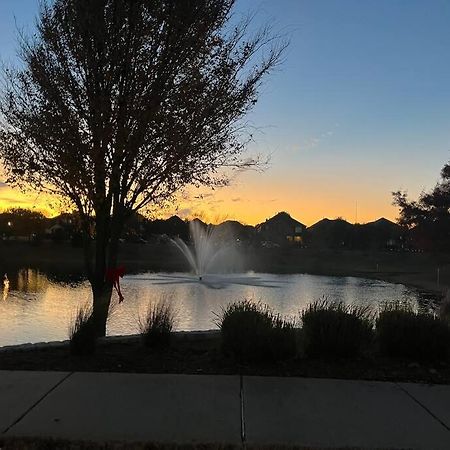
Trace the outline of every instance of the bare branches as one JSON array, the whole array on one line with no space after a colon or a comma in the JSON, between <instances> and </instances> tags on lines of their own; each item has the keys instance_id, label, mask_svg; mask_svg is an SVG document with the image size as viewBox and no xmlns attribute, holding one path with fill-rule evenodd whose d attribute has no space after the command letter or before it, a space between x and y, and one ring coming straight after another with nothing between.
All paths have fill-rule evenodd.
<instances>
[{"instance_id":1,"label":"bare branches","mask_svg":"<svg viewBox=\"0 0 450 450\"><path fill-rule=\"evenodd\" d=\"M188 183L213 185L226 183L223 169L241 170L262 167L260 158L242 159L240 155L245 147L243 119L256 102L262 79L281 62L287 42L267 25L250 35L252 25L250 17L226 32L235 0L186 0L149 2L142 0L95 0L89 1L57 0L51 5L44 5L41 11L37 39L20 41L24 68L7 72L0 102L1 123L0 154L12 182L28 184L69 198L83 215L102 212L123 214L166 199Z\"/></svg>"}]
</instances>

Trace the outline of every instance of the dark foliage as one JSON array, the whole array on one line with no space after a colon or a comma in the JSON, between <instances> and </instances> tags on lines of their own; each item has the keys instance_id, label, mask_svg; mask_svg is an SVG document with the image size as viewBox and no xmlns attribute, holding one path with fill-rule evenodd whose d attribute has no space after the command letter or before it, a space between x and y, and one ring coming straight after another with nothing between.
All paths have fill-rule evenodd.
<instances>
[{"instance_id":1,"label":"dark foliage","mask_svg":"<svg viewBox=\"0 0 450 450\"><path fill-rule=\"evenodd\" d=\"M218 317L217 323L221 331L223 353L234 356L239 361L243 362L252 361L270 361L286 359L296 355L296 330L293 323L273 314L268 307L260 303L245 300L227 305Z\"/></svg>"},{"instance_id":2,"label":"dark foliage","mask_svg":"<svg viewBox=\"0 0 450 450\"><path fill-rule=\"evenodd\" d=\"M302 336L303 350L306 356L311 357L354 357L360 355L373 337L373 321L370 308L361 306L347 305L340 302L333 302L325 299L311 303L301 314L302 324Z\"/></svg>"},{"instance_id":3,"label":"dark foliage","mask_svg":"<svg viewBox=\"0 0 450 450\"><path fill-rule=\"evenodd\" d=\"M157 303L150 303L144 316L139 318L139 327L144 346L151 348L164 348L170 345L171 333L173 329L175 320L175 314L172 306L168 303L161 301Z\"/></svg>"},{"instance_id":4,"label":"dark foliage","mask_svg":"<svg viewBox=\"0 0 450 450\"><path fill-rule=\"evenodd\" d=\"M445 250L450 250L450 162L443 167L441 174L441 181L429 192L423 192L416 201L410 201L405 192L399 191L393 193L394 199L394 205L398 206L400 210L400 216L399 223L408 227L417 246L424 249Z\"/></svg>"},{"instance_id":5,"label":"dark foliage","mask_svg":"<svg viewBox=\"0 0 450 450\"><path fill-rule=\"evenodd\" d=\"M71 355L85 355L94 354L96 347L96 335L91 316L92 314L92 309L88 306L85 305L78 308L69 328L69 334L70 344L69 346Z\"/></svg>"},{"instance_id":6,"label":"dark foliage","mask_svg":"<svg viewBox=\"0 0 450 450\"><path fill-rule=\"evenodd\" d=\"M444 360L449 356L450 340L450 327L448 323L438 317L425 313L417 313L407 306L396 303L397 304L387 305L380 313L376 323L376 331L380 352L384 355L395 357L399 357L410 358L418 360Z\"/></svg>"}]
</instances>

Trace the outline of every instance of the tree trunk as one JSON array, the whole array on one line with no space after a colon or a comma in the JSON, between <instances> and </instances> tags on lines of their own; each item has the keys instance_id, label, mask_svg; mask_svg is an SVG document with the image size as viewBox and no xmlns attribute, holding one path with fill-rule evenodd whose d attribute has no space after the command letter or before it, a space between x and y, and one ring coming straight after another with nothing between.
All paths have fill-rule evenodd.
<instances>
[{"instance_id":1,"label":"tree trunk","mask_svg":"<svg viewBox=\"0 0 450 450\"><path fill-rule=\"evenodd\" d=\"M112 284L103 280L97 286L97 282L92 286L93 296L93 309L92 318L94 326L96 337L102 337L106 335L106 328L112 292Z\"/></svg>"},{"instance_id":2,"label":"tree trunk","mask_svg":"<svg viewBox=\"0 0 450 450\"><path fill-rule=\"evenodd\" d=\"M123 226L123 222L120 217L112 217L109 223L109 229L106 229L107 225L105 227L106 220L101 224L97 223L97 233L95 245L95 254L96 254L93 278L90 280L93 294L93 308L92 319L97 337L102 337L106 335L106 327L113 289L113 285L111 280L106 279L106 270L110 268L116 268L119 248L119 239Z\"/></svg>"}]
</instances>

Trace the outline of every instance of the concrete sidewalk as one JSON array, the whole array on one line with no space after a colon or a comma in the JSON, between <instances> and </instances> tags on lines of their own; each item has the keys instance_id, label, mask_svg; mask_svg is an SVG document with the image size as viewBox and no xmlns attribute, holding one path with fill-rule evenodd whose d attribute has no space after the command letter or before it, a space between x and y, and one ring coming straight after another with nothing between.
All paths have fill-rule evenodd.
<instances>
[{"instance_id":1,"label":"concrete sidewalk","mask_svg":"<svg viewBox=\"0 0 450 450\"><path fill-rule=\"evenodd\" d=\"M76 440L178 443L225 443L240 446L245 443L257 448L263 444L294 445L316 448L344 447L361 448L377 448L450 449L450 386L434 386L412 384L321 379L192 375L159 375L108 373L81 373L0 371L0 437L50 437Z\"/></svg>"}]
</instances>

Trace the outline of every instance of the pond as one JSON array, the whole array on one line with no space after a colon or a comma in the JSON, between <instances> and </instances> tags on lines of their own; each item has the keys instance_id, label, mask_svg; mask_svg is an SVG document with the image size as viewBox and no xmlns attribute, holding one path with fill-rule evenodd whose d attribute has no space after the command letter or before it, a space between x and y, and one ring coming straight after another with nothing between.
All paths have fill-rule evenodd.
<instances>
[{"instance_id":1,"label":"pond","mask_svg":"<svg viewBox=\"0 0 450 450\"><path fill-rule=\"evenodd\" d=\"M375 307L384 302L397 301L409 301L417 307L427 309L433 307L433 298L403 285L362 278L322 276L299 274L282 275L249 273L206 279L201 282L187 274L143 273L124 277L121 283L125 301L114 307L108 325L108 335L124 335L138 332L138 319L151 301L164 300L173 304L177 317L176 330L206 330L216 328L215 317L227 303L248 298L266 303L276 312L291 318L298 318L299 311L313 301L324 297L349 303L369 304ZM67 339L69 325L78 307L91 300L91 290L88 282L72 276L57 278L34 269L22 269L8 274L9 288L0 292L0 346L31 342L31 343ZM114 299L117 300L117 294L113 293Z\"/></svg>"}]
</instances>

